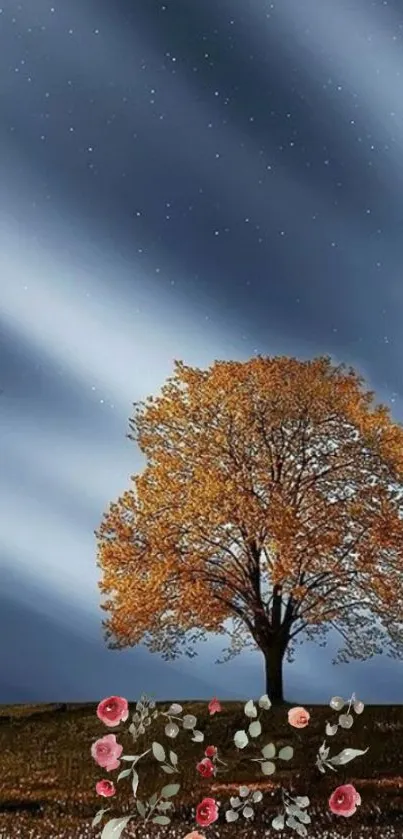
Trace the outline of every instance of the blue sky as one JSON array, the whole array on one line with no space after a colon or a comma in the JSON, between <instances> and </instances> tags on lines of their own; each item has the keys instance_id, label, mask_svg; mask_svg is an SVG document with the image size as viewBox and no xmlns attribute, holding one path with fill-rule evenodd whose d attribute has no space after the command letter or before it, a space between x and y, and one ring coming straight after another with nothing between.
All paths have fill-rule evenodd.
<instances>
[{"instance_id":1,"label":"blue sky","mask_svg":"<svg viewBox=\"0 0 403 839\"><path fill-rule=\"evenodd\" d=\"M403 137L401 98L403 18L398 4L390 2L286 0L276 3L234 0L190 4L181 0L98 3L6 1L0 13L0 73L6 81L0 107L0 303L1 517L0 702L98 699L105 694L153 692L160 697L243 696L245 678L256 695L264 688L261 656L247 653L228 665L211 665L221 649L212 638L196 658L165 664L142 648L120 653L106 650L102 638L94 532L108 503L120 493L143 464L135 446L125 438L132 402L158 391L177 358L204 368L215 359L245 359L256 353L310 356L327 353L359 368L399 422L402 416L401 149ZM331 641L325 650L306 643L286 671L286 694L302 701L326 701L332 693L356 691L366 701L399 702L403 663L378 657L367 663L333 667Z\"/></svg>"}]
</instances>

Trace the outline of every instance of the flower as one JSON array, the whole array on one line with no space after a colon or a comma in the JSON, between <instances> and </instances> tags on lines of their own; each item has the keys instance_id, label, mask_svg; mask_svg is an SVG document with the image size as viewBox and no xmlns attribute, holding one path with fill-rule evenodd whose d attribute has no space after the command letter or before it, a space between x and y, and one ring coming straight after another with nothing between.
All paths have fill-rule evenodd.
<instances>
[{"instance_id":1,"label":"flower","mask_svg":"<svg viewBox=\"0 0 403 839\"><path fill-rule=\"evenodd\" d=\"M196 767L197 771L205 778L209 778L215 774L215 769L214 765L210 759L206 757L199 762Z\"/></svg>"},{"instance_id":2,"label":"flower","mask_svg":"<svg viewBox=\"0 0 403 839\"><path fill-rule=\"evenodd\" d=\"M185 836L184 839L205 839L205 836L201 834L197 831L192 831Z\"/></svg>"},{"instance_id":3,"label":"flower","mask_svg":"<svg viewBox=\"0 0 403 839\"><path fill-rule=\"evenodd\" d=\"M290 725L296 728L303 728L307 726L309 722L310 716L309 712L304 708L300 706L296 706L298 707L291 708L288 713L288 721Z\"/></svg>"},{"instance_id":4,"label":"flower","mask_svg":"<svg viewBox=\"0 0 403 839\"><path fill-rule=\"evenodd\" d=\"M209 703L208 708L210 715L213 715L218 712L221 712L222 708L220 703L218 699L214 697Z\"/></svg>"},{"instance_id":5,"label":"flower","mask_svg":"<svg viewBox=\"0 0 403 839\"><path fill-rule=\"evenodd\" d=\"M200 825L204 827L208 826L214 822L218 819L218 806L214 798L208 797L202 800L196 807L196 822Z\"/></svg>"},{"instance_id":6,"label":"flower","mask_svg":"<svg viewBox=\"0 0 403 839\"><path fill-rule=\"evenodd\" d=\"M98 717L106 726L111 727L117 726L121 721L125 722L128 718L129 713L127 700L124 698L116 696L112 696L107 698L106 698L99 703L96 712Z\"/></svg>"},{"instance_id":7,"label":"flower","mask_svg":"<svg viewBox=\"0 0 403 839\"><path fill-rule=\"evenodd\" d=\"M216 749L218 748L213 745L208 745L210 746L207 746L204 753L206 757L210 758L216 756L218 750Z\"/></svg>"},{"instance_id":8,"label":"flower","mask_svg":"<svg viewBox=\"0 0 403 839\"><path fill-rule=\"evenodd\" d=\"M356 811L357 806L361 804L361 797L360 795L352 784L345 784L336 788L329 799L329 807L332 813L346 817L352 816Z\"/></svg>"},{"instance_id":9,"label":"flower","mask_svg":"<svg viewBox=\"0 0 403 839\"><path fill-rule=\"evenodd\" d=\"M115 786L114 786L113 782L109 780L104 779L97 782L96 786L96 790L97 794L101 796L108 797L113 796L116 792Z\"/></svg>"},{"instance_id":10,"label":"flower","mask_svg":"<svg viewBox=\"0 0 403 839\"><path fill-rule=\"evenodd\" d=\"M97 764L108 771L119 768L120 762L118 759L122 753L123 748L116 740L116 735L110 734L99 739L92 744L91 749L91 754Z\"/></svg>"}]
</instances>

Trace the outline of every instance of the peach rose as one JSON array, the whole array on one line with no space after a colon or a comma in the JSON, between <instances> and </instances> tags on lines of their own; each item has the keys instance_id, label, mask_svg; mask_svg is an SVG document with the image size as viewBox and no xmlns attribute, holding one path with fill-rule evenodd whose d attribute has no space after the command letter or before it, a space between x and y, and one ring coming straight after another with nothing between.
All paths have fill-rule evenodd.
<instances>
[{"instance_id":1,"label":"peach rose","mask_svg":"<svg viewBox=\"0 0 403 839\"><path fill-rule=\"evenodd\" d=\"M289 710L288 715L288 721L290 725L296 728L303 728L307 726L310 719L310 714L304 707L298 706Z\"/></svg>"},{"instance_id":2,"label":"peach rose","mask_svg":"<svg viewBox=\"0 0 403 839\"><path fill-rule=\"evenodd\" d=\"M361 797L360 795L352 784L344 784L335 789L329 799L329 808L332 813L346 817L352 816L356 811L357 806L361 805Z\"/></svg>"},{"instance_id":3,"label":"peach rose","mask_svg":"<svg viewBox=\"0 0 403 839\"><path fill-rule=\"evenodd\" d=\"M108 797L113 796L116 792L115 786L112 781L104 779L105 780L98 781L96 785L96 790L97 794L101 796Z\"/></svg>"},{"instance_id":4,"label":"peach rose","mask_svg":"<svg viewBox=\"0 0 403 839\"><path fill-rule=\"evenodd\" d=\"M128 718L129 713L127 700L124 698L116 696L111 696L101 701L98 705L96 713L98 717L106 726L111 727L117 726L121 721L125 722Z\"/></svg>"},{"instance_id":5,"label":"peach rose","mask_svg":"<svg viewBox=\"0 0 403 839\"><path fill-rule=\"evenodd\" d=\"M210 715L213 715L218 712L221 712L222 708L220 703L218 699L214 697L209 703L208 708Z\"/></svg>"},{"instance_id":6,"label":"peach rose","mask_svg":"<svg viewBox=\"0 0 403 839\"><path fill-rule=\"evenodd\" d=\"M192 831L185 836L184 839L205 839L205 836L201 834L197 831Z\"/></svg>"},{"instance_id":7,"label":"peach rose","mask_svg":"<svg viewBox=\"0 0 403 839\"><path fill-rule=\"evenodd\" d=\"M218 819L218 806L216 800L210 797L206 797L196 806L196 821L199 825L204 827L208 826L214 822Z\"/></svg>"},{"instance_id":8,"label":"peach rose","mask_svg":"<svg viewBox=\"0 0 403 839\"><path fill-rule=\"evenodd\" d=\"M109 734L93 743L91 747L91 754L96 763L107 771L117 769L120 765L119 757L122 754L123 748L116 740L116 735L112 734Z\"/></svg>"}]
</instances>

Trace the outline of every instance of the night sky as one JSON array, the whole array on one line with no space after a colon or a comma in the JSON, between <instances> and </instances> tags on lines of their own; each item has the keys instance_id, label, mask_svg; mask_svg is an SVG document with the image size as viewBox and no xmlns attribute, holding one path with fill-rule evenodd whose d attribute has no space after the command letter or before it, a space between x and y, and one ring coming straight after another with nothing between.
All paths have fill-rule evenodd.
<instances>
[{"instance_id":1,"label":"night sky","mask_svg":"<svg viewBox=\"0 0 403 839\"><path fill-rule=\"evenodd\" d=\"M222 649L214 640L203 645L199 657L166 664L142 648L120 653L106 650L102 635L94 534L104 510L143 465L137 449L126 438L132 402L157 391L171 372L174 358L205 368L216 359L247 359L255 353L307 357L326 353L359 369L399 421L403 415L402 357L403 157L403 6L396 0L202 0L52 0L3 0L0 17L0 341L1 481L0 702L95 700L115 692L135 698L144 690L160 698L244 697L245 679L256 697L264 690L261 654L245 654L227 665L212 665ZM298 649L296 663L286 667L286 697L303 701L327 701L331 694L356 691L364 701L401 702L403 664L382 656L367 663L332 667L332 640L326 650L309 643Z\"/></svg>"}]
</instances>

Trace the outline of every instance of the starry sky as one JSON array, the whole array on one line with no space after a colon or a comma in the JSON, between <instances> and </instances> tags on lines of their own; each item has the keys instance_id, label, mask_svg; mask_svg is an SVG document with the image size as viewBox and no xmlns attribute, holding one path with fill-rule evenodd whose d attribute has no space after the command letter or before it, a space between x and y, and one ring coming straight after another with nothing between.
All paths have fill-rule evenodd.
<instances>
[{"instance_id":1,"label":"starry sky","mask_svg":"<svg viewBox=\"0 0 403 839\"><path fill-rule=\"evenodd\" d=\"M142 647L122 652L106 650L102 637L94 531L109 502L128 486L129 476L143 467L138 450L126 437L132 402L158 391L177 359L205 368L216 359L246 359L257 353L310 357L323 353L357 367L400 422L403 416L402 355L402 294L403 9L399 0L203 0L113 0L2 0L0 15L0 404L2 432L0 438L0 702L97 700L114 692L136 698L143 690L161 698L244 697L245 678L256 697L264 690L261 655L248 652L226 665L213 665L221 650L214 637L201 647L198 658L165 663ZM355 692L367 702L400 702L403 664L381 656L368 662L332 667L336 638L324 650L308 643L299 649L295 664L286 667L286 697L308 702L326 702L331 694Z\"/></svg>"}]
</instances>

